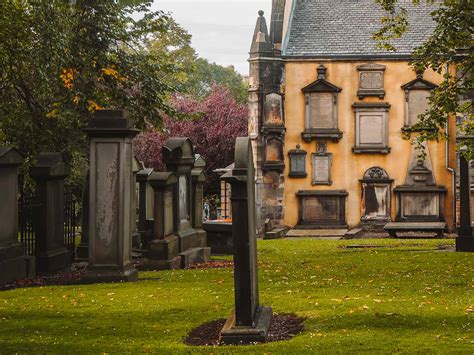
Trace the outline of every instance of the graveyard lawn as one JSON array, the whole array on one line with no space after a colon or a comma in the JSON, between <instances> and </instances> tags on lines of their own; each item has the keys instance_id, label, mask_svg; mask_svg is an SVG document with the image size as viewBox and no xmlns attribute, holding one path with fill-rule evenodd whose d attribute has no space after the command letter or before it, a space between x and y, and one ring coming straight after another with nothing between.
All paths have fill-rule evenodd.
<instances>
[{"instance_id":1,"label":"graveyard lawn","mask_svg":"<svg viewBox=\"0 0 474 355\"><path fill-rule=\"evenodd\" d=\"M231 268L203 269L141 273L139 283L80 286L27 288L0 292L0 353L105 353L122 352L185 353L194 352L207 354L254 351L258 353L355 352L454 353L472 353L474 348L474 260L471 254L455 253L445 249L454 245L453 240L371 240L325 241L305 239L259 241L260 289L261 305L272 306L275 313L293 313L306 319L304 332L289 341L249 346L215 348L189 347L183 344L183 339L191 330L205 322L227 317L233 307L233 274Z\"/></svg>"}]
</instances>

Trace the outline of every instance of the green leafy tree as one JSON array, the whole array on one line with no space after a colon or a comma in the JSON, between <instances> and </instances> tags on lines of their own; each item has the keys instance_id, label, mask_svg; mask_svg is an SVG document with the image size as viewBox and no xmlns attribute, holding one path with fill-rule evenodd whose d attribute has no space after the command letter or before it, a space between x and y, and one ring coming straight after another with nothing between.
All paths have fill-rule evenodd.
<instances>
[{"instance_id":1,"label":"green leafy tree","mask_svg":"<svg viewBox=\"0 0 474 355\"><path fill-rule=\"evenodd\" d=\"M412 66L417 70L431 69L443 75L444 79L431 97L429 111L420 117L420 121L414 126L414 130L420 132L412 139L420 148L422 143L428 140L438 140L445 137L445 129L448 117L453 114L460 118L462 123L459 128L462 134L474 135L473 97L474 77L474 14L474 0L444 0L440 1L424 0L427 3L436 3L437 5L431 15L436 23L436 27L430 38L413 52ZM409 24L407 11L403 7L403 2L396 0L374 0L387 11L387 15L382 19L382 27L373 35L379 46L391 51L396 50L390 43L391 39L403 36ZM412 0L413 3L418 5L422 0Z\"/></svg>"},{"instance_id":2,"label":"green leafy tree","mask_svg":"<svg viewBox=\"0 0 474 355\"><path fill-rule=\"evenodd\" d=\"M215 63L211 63L207 60L202 58L198 58L195 63L195 70L192 74L185 88L186 92L196 95L198 97L204 97L210 94L214 85L221 85L227 87L230 91L233 97L240 103L246 103L248 96L248 87L243 78L232 66L226 67L221 66Z\"/></svg>"},{"instance_id":3,"label":"green leafy tree","mask_svg":"<svg viewBox=\"0 0 474 355\"><path fill-rule=\"evenodd\" d=\"M17 147L26 157L29 163L40 151L59 151L65 154L73 167L78 179L86 170L86 139L82 131L92 113L99 108L127 108L138 127L143 127L147 121L160 126L162 113L173 114L173 109L166 103L172 88L161 78L169 73L180 71L171 63L161 62L147 49L146 44L153 34L167 31L172 24L169 17L160 12L150 12L151 0L94 1L84 0L2 0L0 7L0 144ZM136 13L143 15L136 20Z\"/></svg>"}]
</instances>

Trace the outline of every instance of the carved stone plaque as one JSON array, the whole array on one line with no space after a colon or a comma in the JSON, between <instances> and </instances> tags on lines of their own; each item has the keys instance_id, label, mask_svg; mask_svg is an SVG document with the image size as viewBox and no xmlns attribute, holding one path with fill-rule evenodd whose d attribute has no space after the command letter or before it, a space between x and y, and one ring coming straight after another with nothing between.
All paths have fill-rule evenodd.
<instances>
[{"instance_id":1,"label":"carved stone plaque","mask_svg":"<svg viewBox=\"0 0 474 355\"><path fill-rule=\"evenodd\" d=\"M333 93L310 93L310 99L309 103L310 107L310 128L335 128L336 126L334 115L335 106Z\"/></svg>"},{"instance_id":2,"label":"carved stone plaque","mask_svg":"<svg viewBox=\"0 0 474 355\"><path fill-rule=\"evenodd\" d=\"M318 222L337 221L339 217L339 199L332 197L308 197L303 200L303 220L306 222Z\"/></svg>"},{"instance_id":3,"label":"carved stone plaque","mask_svg":"<svg viewBox=\"0 0 474 355\"><path fill-rule=\"evenodd\" d=\"M282 97L279 95L274 93L266 96L265 109L265 125L282 125L283 123Z\"/></svg>"},{"instance_id":4,"label":"carved stone plaque","mask_svg":"<svg viewBox=\"0 0 474 355\"><path fill-rule=\"evenodd\" d=\"M330 183L331 157L330 155L322 155L324 156L316 155L312 155L313 165L313 184L326 184Z\"/></svg>"},{"instance_id":5,"label":"carved stone plaque","mask_svg":"<svg viewBox=\"0 0 474 355\"><path fill-rule=\"evenodd\" d=\"M383 89L383 72L361 72L360 77L360 89Z\"/></svg>"},{"instance_id":6,"label":"carved stone plaque","mask_svg":"<svg viewBox=\"0 0 474 355\"><path fill-rule=\"evenodd\" d=\"M167 236L172 234L174 230L173 219L174 219L173 212L173 193L171 192L166 192L164 196L164 225L165 235Z\"/></svg>"},{"instance_id":7,"label":"carved stone plaque","mask_svg":"<svg viewBox=\"0 0 474 355\"><path fill-rule=\"evenodd\" d=\"M359 129L360 145L384 145L384 117L382 113L373 113L371 114L361 114L360 116L359 125L360 123Z\"/></svg>"},{"instance_id":8,"label":"carved stone plaque","mask_svg":"<svg viewBox=\"0 0 474 355\"><path fill-rule=\"evenodd\" d=\"M428 98L431 96L431 92L427 90L411 90L408 95L408 119L407 124L412 125L418 122L418 116L425 113L429 108L429 102Z\"/></svg>"},{"instance_id":9,"label":"carved stone plaque","mask_svg":"<svg viewBox=\"0 0 474 355\"><path fill-rule=\"evenodd\" d=\"M267 141L266 148L266 155L265 159L267 162L271 162L278 161L276 162L282 161L282 151L281 142L275 139L271 139Z\"/></svg>"},{"instance_id":10,"label":"carved stone plaque","mask_svg":"<svg viewBox=\"0 0 474 355\"><path fill-rule=\"evenodd\" d=\"M390 192L389 185L367 184L363 184L363 205L362 212L363 216L367 219L371 219L382 218L388 217L389 213L390 205L389 207L390 200L389 196Z\"/></svg>"},{"instance_id":11,"label":"carved stone plaque","mask_svg":"<svg viewBox=\"0 0 474 355\"><path fill-rule=\"evenodd\" d=\"M439 216L439 194L403 194L401 204L402 202L402 217L425 216Z\"/></svg>"},{"instance_id":12,"label":"carved stone plaque","mask_svg":"<svg viewBox=\"0 0 474 355\"><path fill-rule=\"evenodd\" d=\"M187 184L187 180L185 176L180 176L179 179L179 216L181 221L187 221L189 220L188 209Z\"/></svg>"}]
</instances>

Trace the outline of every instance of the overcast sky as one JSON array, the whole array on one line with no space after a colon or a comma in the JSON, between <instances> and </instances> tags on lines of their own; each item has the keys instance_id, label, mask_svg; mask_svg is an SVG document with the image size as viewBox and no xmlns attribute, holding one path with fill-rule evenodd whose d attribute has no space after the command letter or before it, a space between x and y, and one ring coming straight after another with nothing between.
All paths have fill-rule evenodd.
<instances>
[{"instance_id":1,"label":"overcast sky","mask_svg":"<svg viewBox=\"0 0 474 355\"><path fill-rule=\"evenodd\" d=\"M154 0L154 9L160 9L171 13L176 21L192 35L192 44L200 56L224 66L234 65L237 71L243 74L248 74L248 65L247 61L253 33L259 9L264 10L268 25L272 0Z\"/></svg>"}]
</instances>

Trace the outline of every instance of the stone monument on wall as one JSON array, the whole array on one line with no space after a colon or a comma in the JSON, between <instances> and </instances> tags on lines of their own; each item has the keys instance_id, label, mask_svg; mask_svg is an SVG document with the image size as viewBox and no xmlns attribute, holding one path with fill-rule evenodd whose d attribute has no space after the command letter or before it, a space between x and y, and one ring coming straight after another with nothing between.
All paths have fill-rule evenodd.
<instances>
[{"instance_id":1,"label":"stone monument on wall","mask_svg":"<svg viewBox=\"0 0 474 355\"><path fill-rule=\"evenodd\" d=\"M252 150L250 139L246 137L237 138L235 152L235 167L226 179L232 186L232 205L233 215L232 228L234 248L234 277L235 299L235 309L233 313L228 319L220 333L220 340L226 344L252 343L265 341L267 337L272 318L272 309L268 307L262 307L259 302L256 225L255 194L255 175Z\"/></svg>"},{"instance_id":2,"label":"stone monument on wall","mask_svg":"<svg viewBox=\"0 0 474 355\"><path fill-rule=\"evenodd\" d=\"M132 228L131 223L133 191L132 187L133 175L133 138L138 132L128 118L125 111L117 110L102 110L96 112L88 127L84 130L90 138L90 173L89 210L89 260L88 271L84 281L95 282L99 281L110 282L136 281L139 273L132 267Z\"/></svg>"},{"instance_id":3,"label":"stone monument on wall","mask_svg":"<svg viewBox=\"0 0 474 355\"><path fill-rule=\"evenodd\" d=\"M64 205L64 179L69 176L70 170L66 164L61 153L41 153L37 159L37 164L30 169L30 175L36 182L36 197L38 204L42 206L35 210L37 224L35 242L35 250L37 269L40 272L51 272L63 269L70 265L72 261L72 256L70 251L65 247L64 238L64 226L65 220Z\"/></svg>"},{"instance_id":4,"label":"stone monument on wall","mask_svg":"<svg viewBox=\"0 0 474 355\"><path fill-rule=\"evenodd\" d=\"M17 280L27 277L27 264L25 260L24 247L18 240L18 168L23 162L23 158L15 149L3 147L0 147L0 190L2 195L2 199L0 205L0 287L7 285Z\"/></svg>"}]
</instances>

